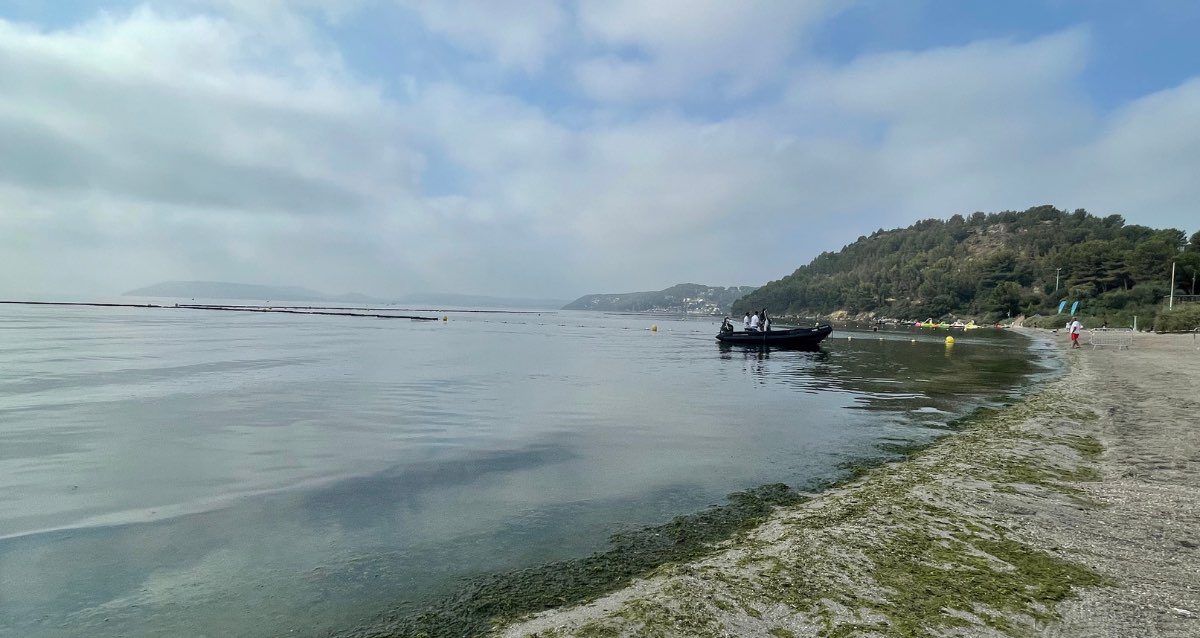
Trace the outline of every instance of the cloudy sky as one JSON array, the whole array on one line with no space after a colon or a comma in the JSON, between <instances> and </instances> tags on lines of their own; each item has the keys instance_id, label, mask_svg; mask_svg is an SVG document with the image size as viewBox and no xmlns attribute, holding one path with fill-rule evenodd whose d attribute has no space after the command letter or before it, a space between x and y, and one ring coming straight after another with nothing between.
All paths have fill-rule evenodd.
<instances>
[{"instance_id":1,"label":"cloudy sky","mask_svg":"<svg viewBox=\"0 0 1200 638\"><path fill-rule=\"evenodd\" d=\"M1200 2L902 0L703 0L174 0L170 1L0 0L0 296L105 296L164 280L211 280L286 285L386 296L425 291L568 299L589 293L661 289L679 282L759 286L877 229L976 211L1021 210L1040 203L1123 216L1131 223L1200 231Z\"/></svg>"}]
</instances>

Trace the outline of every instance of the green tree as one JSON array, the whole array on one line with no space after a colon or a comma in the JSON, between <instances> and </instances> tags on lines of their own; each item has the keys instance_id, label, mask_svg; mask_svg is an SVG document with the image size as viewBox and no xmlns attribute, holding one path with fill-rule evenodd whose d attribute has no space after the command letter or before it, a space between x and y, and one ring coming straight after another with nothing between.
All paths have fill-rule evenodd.
<instances>
[{"instance_id":1,"label":"green tree","mask_svg":"<svg viewBox=\"0 0 1200 638\"><path fill-rule=\"evenodd\" d=\"M1187 291L1187 294L1197 294L1197 283L1200 278L1200 251L1188 251L1177 256L1175 261L1176 267L1176 286L1177 290Z\"/></svg>"},{"instance_id":2,"label":"green tree","mask_svg":"<svg viewBox=\"0 0 1200 638\"><path fill-rule=\"evenodd\" d=\"M766 307L796 315L828 314L837 310L878 313L888 317L921 319L948 315L986 317L1019 312L1053 314L1060 298L1087 299L1087 307L1148 317L1160 311L1156 304L1167 291L1171 261L1176 259L1179 290L1190 290L1193 262L1182 260L1185 255L1200 254L1200 232L1186 242L1183 231L1126 224L1121 215L1095 216L1080 208L1070 213L1047 205L1026 210L953 216L948 220L924 219L906 228L874 231L837 251L826 251L788 275L753 292L735 305L735 310Z\"/></svg>"},{"instance_id":3,"label":"green tree","mask_svg":"<svg viewBox=\"0 0 1200 638\"><path fill-rule=\"evenodd\" d=\"M1004 281L996 285L988 295L984 310L998 317L1002 316L1007 317L1020 314L1022 300L1021 287L1015 281Z\"/></svg>"},{"instance_id":4,"label":"green tree","mask_svg":"<svg viewBox=\"0 0 1200 638\"><path fill-rule=\"evenodd\" d=\"M1151 240L1139 243L1128 259L1130 275L1135 282L1144 283L1159 281L1164 282L1169 280L1171 263L1177 252L1176 245L1168 238L1160 237Z\"/></svg>"}]
</instances>

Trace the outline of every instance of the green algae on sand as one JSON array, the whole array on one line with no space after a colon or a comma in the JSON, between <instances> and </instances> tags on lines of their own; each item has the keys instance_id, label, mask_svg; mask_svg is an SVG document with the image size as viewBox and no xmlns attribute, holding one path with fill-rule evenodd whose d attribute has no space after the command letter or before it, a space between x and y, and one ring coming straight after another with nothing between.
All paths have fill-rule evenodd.
<instances>
[{"instance_id":1,"label":"green algae on sand","mask_svg":"<svg viewBox=\"0 0 1200 638\"><path fill-rule=\"evenodd\" d=\"M553 608L589 601L629 584L633 578L647 575L660 566L670 563L682 563L699 558L713 549L714 545L758 524L778 506L796 505L806 498L784 484L770 484L729 495L729 504L712 507L703 511L678 517L665 524L617 534L611 540L612 549L583 558L556 562L507 573L490 575L472 579L454 593L414 613L390 620L376 627L348 632L345 637L385 637L410 638L481 635L498 623Z\"/></svg>"}]
</instances>

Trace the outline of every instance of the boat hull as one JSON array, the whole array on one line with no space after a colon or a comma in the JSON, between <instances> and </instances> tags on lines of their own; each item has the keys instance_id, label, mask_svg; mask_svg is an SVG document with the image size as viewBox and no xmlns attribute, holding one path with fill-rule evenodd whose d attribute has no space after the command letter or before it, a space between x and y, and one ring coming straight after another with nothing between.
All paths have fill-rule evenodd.
<instances>
[{"instance_id":1,"label":"boat hull","mask_svg":"<svg viewBox=\"0 0 1200 638\"><path fill-rule=\"evenodd\" d=\"M755 332L748 331L719 333L716 337L721 343L733 345L762 346L797 348L812 347L817 345L832 332L832 328L829 324L812 328L796 328Z\"/></svg>"}]
</instances>

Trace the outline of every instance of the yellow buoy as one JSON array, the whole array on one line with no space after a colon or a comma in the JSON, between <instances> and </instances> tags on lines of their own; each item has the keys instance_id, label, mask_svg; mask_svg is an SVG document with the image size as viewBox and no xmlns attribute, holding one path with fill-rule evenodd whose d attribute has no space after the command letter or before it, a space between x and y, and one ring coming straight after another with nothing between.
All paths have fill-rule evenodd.
<instances>
[{"instance_id":1,"label":"yellow buoy","mask_svg":"<svg viewBox=\"0 0 1200 638\"><path fill-rule=\"evenodd\" d=\"M658 329L656 324L652 324L650 328L650 331L655 332L657 332L657 328Z\"/></svg>"},{"instance_id":2,"label":"yellow buoy","mask_svg":"<svg viewBox=\"0 0 1200 638\"><path fill-rule=\"evenodd\" d=\"M945 341L946 345L952 345L955 343L955 339L951 336L947 336Z\"/></svg>"},{"instance_id":3,"label":"yellow buoy","mask_svg":"<svg viewBox=\"0 0 1200 638\"><path fill-rule=\"evenodd\" d=\"M448 316L444 315L442 318L443 322L449 321L448 320Z\"/></svg>"}]
</instances>

